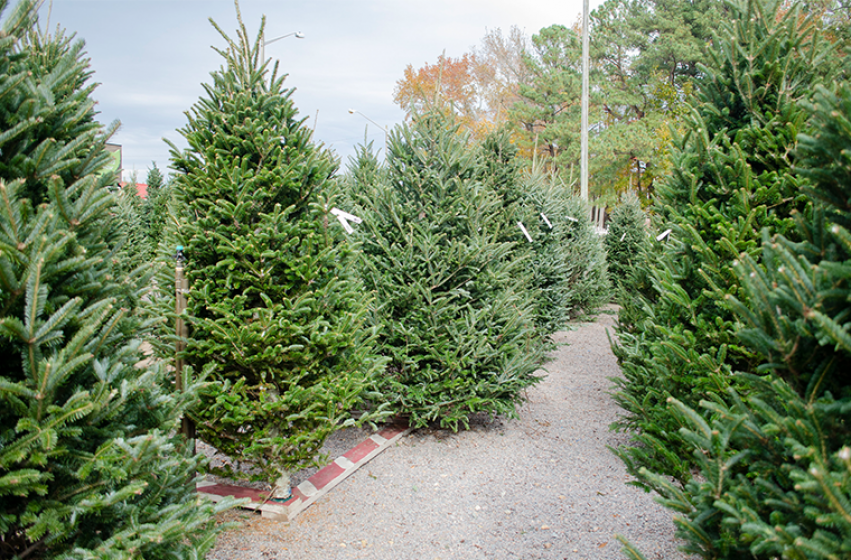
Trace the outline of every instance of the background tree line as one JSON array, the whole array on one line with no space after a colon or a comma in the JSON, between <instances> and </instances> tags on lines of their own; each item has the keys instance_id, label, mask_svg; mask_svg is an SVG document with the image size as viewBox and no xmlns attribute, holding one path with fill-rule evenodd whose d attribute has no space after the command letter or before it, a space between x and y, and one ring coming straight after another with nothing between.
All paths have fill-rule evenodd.
<instances>
[{"instance_id":1,"label":"background tree line","mask_svg":"<svg viewBox=\"0 0 851 560\"><path fill-rule=\"evenodd\" d=\"M613 205L621 193L634 192L646 203L652 195L656 178L667 173L670 165L671 128L681 128L687 105L693 98L695 80L702 76L701 64L705 64L714 33L729 14L725 2L718 0L677 1L669 0L608 0L590 13L590 184L591 194ZM546 169L567 178L567 185L580 160L581 32L579 21L570 26L552 25L528 37L516 26L504 33L501 29L490 30L476 47L456 58L442 54L433 62L416 69L410 64L397 84L394 100L405 110L418 109L439 99L447 103L466 128L479 137L494 127L508 127L528 166L537 161ZM807 3L806 9L820 19L830 42L847 39L851 11L845 0L820 0Z\"/></svg>"}]
</instances>

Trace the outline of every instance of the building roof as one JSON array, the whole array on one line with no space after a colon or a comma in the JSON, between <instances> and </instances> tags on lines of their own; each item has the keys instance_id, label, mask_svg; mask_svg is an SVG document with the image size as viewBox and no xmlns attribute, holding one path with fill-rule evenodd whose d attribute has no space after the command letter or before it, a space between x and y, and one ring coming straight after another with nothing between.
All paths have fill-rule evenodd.
<instances>
[{"instance_id":1,"label":"building roof","mask_svg":"<svg viewBox=\"0 0 851 560\"><path fill-rule=\"evenodd\" d=\"M144 183L135 183L137 195L141 198L146 200L147 194L148 185ZM119 186L123 188L129 183L120 181Z\"/></svg>"}]
</instances>

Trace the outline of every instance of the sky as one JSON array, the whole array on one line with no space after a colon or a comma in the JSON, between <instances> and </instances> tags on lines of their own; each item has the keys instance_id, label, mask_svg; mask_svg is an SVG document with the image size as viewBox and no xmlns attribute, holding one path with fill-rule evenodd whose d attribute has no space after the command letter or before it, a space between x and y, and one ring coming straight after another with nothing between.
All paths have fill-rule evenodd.
<instances>
[{"instance_id":1,"label":"sky","mask_svg":"<svg viewBox=\"0 0 851 560\"><path fill-rule=\"evenodd\" d=\"M342 170L365 138L383 152L385 135L379 126L389 129L404 120L404 113L393 101L393 89L409 63L416 68L435 63L442 52L455 59L479 45L488 31L500 29L505 36L514 25L530 36L553 24L571 25L581 17L582 0L241 0L239 4L244 23L253 38L259 30L262 16L266 15L266 41L299 31L305 38L287 37L266 45L265 56L280 61L280 70L288 75L285 86L295 89L292 100L318 140L340 157ZM210 74L220 68L224 61L212 47L225 48L227 44L209 22L211 17L230 37L236 38L237 18L233 0L52 0L46 0L40 12L40 25L54 29L58 26L84 40L97 88L94 93L99 121L105 124L118 120L122 124L111 141L122 146L124 180L130 180L133 173L143 183L153 163L166 174L169 168L170 151L166 138L182 150L187 146L178 130L187 124L186 112L205 94L202 84L212 82ZM592 11L600 1L591 0Z\"/></svg>"}]
</instances>

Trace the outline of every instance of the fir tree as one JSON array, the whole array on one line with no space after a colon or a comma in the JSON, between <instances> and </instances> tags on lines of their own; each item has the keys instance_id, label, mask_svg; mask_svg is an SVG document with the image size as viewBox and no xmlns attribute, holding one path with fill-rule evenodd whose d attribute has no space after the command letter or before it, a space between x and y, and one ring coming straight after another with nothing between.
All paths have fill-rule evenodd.
<instances>
[{"instance_id":1,"label":"fir tree","mask_svg":"<svg viewBox=\"0 0 851 560\"><path fill-rule=\"evenodd\" d=\"M572 314L570 264L567 258L567 244L563 234L574 225L563 218L569 214L563 206L565 190L555 187L548 174L533 172L524 175L520 182L523 194L520 203L524 208L524 224L533 240L529 242L522 234L516 242L527 251L526 264L535 293L536 325L543 335L550 335L565 327ZM516 223L507 225L512 225L519 230Z\"/></svg>"},{"instance_id":2,"label":"fir tree","mask_svg":"<svg viewBox=\"0 0 851 560\"><path fill-rule=\"evenodd\" d=\"M798 7L787 8L777 0L749 0L729 5L730 18L714 40L696 95L698 102L686 122L686 129L675 141L673 174L658 186L654 207L670 236L658 244L659 259L647 261L653 288L650 297L629 307L635 314L632 323L620 321L618 354L625 378L616 397L628 413L618 425L639 430L636 439L645 445L620 449L620 454L634 473L642 466L687 481L691 460L684 441L678 435L679 421L668 413L667 399L671 396L692 407L717 392L726 393L731 370L749 370L762 359L758 353L737 343L735 317L723 304L726 294L740 295L741 285L731 264L743 253L758 256L762 228L774 233L792 232L792 213L806 205L797 178L791 173L796 135L804 129L807 113L799 103L824 76L825 52L811 19L802 18Z\"/></svg>"},{"instance_id":3,"label":"fir tree","mask_svg":"<svg viewBox=\"0 0 851 560\"><path fill-rule=\"evenodd\" d=\"M812 559L845 558L851 550L851 452L849 426L851 415L851 385L846 374L851 366L851 258L851 159L851 88L845 86L838 95L821 88L814 105L806 107L815 114L815 134L801 136L797 173L813 182L805 191L816 201L814 206L796 217L796 242L782 235L772 236L765 229L760 259L745 254L736 268L746 299L728 298L728 303L742 322L740 342L766 358L752 374L738 374L740 388L701 402L704 415L676 400L674 412L687 428L682 434L692 448L699 474L681 490L659 475L647 476L663 497L663 503L680 513L678 533L687 542L685 550L712 559L749 557L754 559L793 558Z\"/></svg>"},{"instance_id":4,"label":"fir tree","mask_svg":"<svg viewBox=\"0 0 851 560\"><path fill-rule=\"evenodd\" d=\"M499 241L507 235L502 214L504 198L482 182L482 153L444 114L429 113L394 131L389 142L386 174L372 185L358 185L355 190L363 223L357 227L363 246L362 273L365 285L375 296L375 320L381 327L379 350L391 360L381 388L393 410L410 415L411 425L420 426L433 422L454 429L466 425L476 411L516 415L515 407L523 399L523 391L539 379L534 373L543 359L541 338L535 326L534 302L523 257L512 260L513 242Z\"/></svg>"},{"instance_id":5,"label":"fir tree","mask_svg":"<svg viewBox=\"0 0 851 560\"><path fill-rule=\"evenodd\" d=\"M0 223L0 465L0 555L4 558L199 558L212 546L215 533L211 516L224 507L203 502L194 491L195 474L203 460L185 455L173 433L180 415L196 398L197 386L173 395L164 369L140 368L139 338L149 329L133 305L145 278L119 275L105 234L114 216L115 199L108 188L113 177L98 174L110 160L104 146L109 133L95 122L88 60L83 56L83 44L59 30L51 36L38 31L34 2L21 2L5 17L0 45Z\"/></svg>"},{"instance_id":6,"label":"fir tree","mask_svg":"<svg viewBox=\"0 0 851 560\"><path fill-rule=\"evenodd\" d=\"M182 208L170 238L185 247L189 285L187 316L190 332L183 358L196 373L209 375L210 382L193 414L200 437L235 460L254 464L258 477L275 484L277 497L289 495L289 470L316 464L318 451L329 434L347 422L381 363L373 353L373 344L364 326L364 294L352 274L353 246L344 240L343 231L333 216L335 163L329 153L311 141L312 132L304 125L275 65L270 74L266 61L259 61L263 29L252 43L237 9L239 25L235 42L213 23L228 45L218 51L225 61L205 87L206 95L188 112L189 123L180 131L190 147L183 152L172 146L172 165L179 173L171 182Z\"/></svg>"},{"instance_id":7,"label":"fir tree","mask_svg":"<svg viewBox=\"0 0 851 560\"><path fill-rule=\"evenodd\" d=\"M168 213L168 206L170 191L160 170L154 162L146 177L147 190L147 196L144 202L142 212L144 227L148 243L154 253L157 246L162 240L164 226Z\"/></svg>"},{"instance_id":8,"label":"fir tree","mask_svg":"<svg viewBox=\"0 0 851 560\"><path fill-rule=\"evenodd\" d=\"M611 286L608 275L603 238L597 233L595 225L588 217L591 213L587 203L575 194L570 194L562 187L553 186L561 191L562 200L558 203L564 211L560 212L553 207L550 211L550 215L555 214L561 226L561 242L564 246L564 256L568 269L567 281L570 289L568 297L568 312L571 319L586 313L593 312L600 306L608 302L611 296ZM554 196L553 201L559 200Z\"/></svg>"},{"instance_id":9,"label":"fir tree","mask_svg":"<svg viewBox=\"0 0 851 560\"><path fill-rule=\"evenodd\" d=\"M647 231L645 226L646 216L642 210L638 197L633 195L625 197L617 207L612 211L605 241L608 270L613 281L617 286L629 285L629 280L633 270L638 264L642 246L647 238Z\"/></svg>"},{"instance_id":10,"label":"fir tree","mask_svg":"<svg viewBox=\"0 0 851 560\"><path fill-rule=\"evenodd\" d=\"M595 308L609 298L609 285L603 248L591 222L586 218L589 214L587 208L555 174L546 174L538 169L524 170L518 157L518 150L505 130L495 130L481 141L480 181L499 197L502 208L500 214L502 225L500 241L513 242L515 246L507 258L525 263L530 282L529 290L536 303L536 324L543 336L548 336L565 327L570 319Z\"/></svg>"},{"instance_id":11,"label":"fir tree","mask_svg":"<svg viewBox=\"0 0 851 560\"><path fill-rule=\"evenodd\" d=\"M149 268L153 258L153 249L150 243L145 222L145 201L139 196L136 185L137 181L135 174L130 181L115 190L116 205L114 211L114 220L109 224L108 237L112 242L114 255L114 261L121 274L128 274L136 268Z\"/></svg>"}]
</instances>

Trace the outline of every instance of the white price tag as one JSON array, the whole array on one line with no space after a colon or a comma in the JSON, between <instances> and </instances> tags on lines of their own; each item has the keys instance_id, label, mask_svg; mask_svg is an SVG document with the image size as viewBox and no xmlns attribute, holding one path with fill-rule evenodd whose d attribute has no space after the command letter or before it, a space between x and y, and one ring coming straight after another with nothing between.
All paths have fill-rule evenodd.
<instances>
[{"instance_id":1,"label":"white price tag","mask_svg":"<svg viewBox=\"0 0 851 560\"><path fill-rule=\"evenodd\" d=\"M656 237L656 241L661 241L668 237L672 232L672 229L668 229Z\"/></svg>"},{"instance_id":2,"label":"white price tag","mask_svg":"<svg viewBox=\"0 0 851 560\"><path fill-rule=\"evenodd\" d=\"M548 219L545 214L541 213L541 216L550 229L554 228L553 227L551 223Z\"/></svg>"},{"instance_id":3,"label":"white price tag","mask_svg":"<svg viewBox=\"0 0 851 560\"><path fill-rule=\"evenodd\" d=\"M526 229L522 223L523 222L518 222L518 225L521 230L527 239L530 243L534 241L533 240Z\"/></svg>"},{"instance_id":4,"label":"white price tag","mask_svg":"<svg viewBox=\"0 0 851 560\"><path fill-rule=\"evenodd\" d=\"M579 222L579 220L571 216L566 216L567 219L573 222Z\"/></svg>"},{"instance_id":5,"label":"white price tag","mask_svg":"<svg viewBox=\"0 0 851 560\"><path fill-rule=\"evenodd\" d=\"M338 220L341 224L346 232L350 234L354 231L349 223L349 221L359 224L362 223L362 219L354 215L341 210L335 207L330 210L331 214L336 216Z\"/></svg>"}]
</instances>

